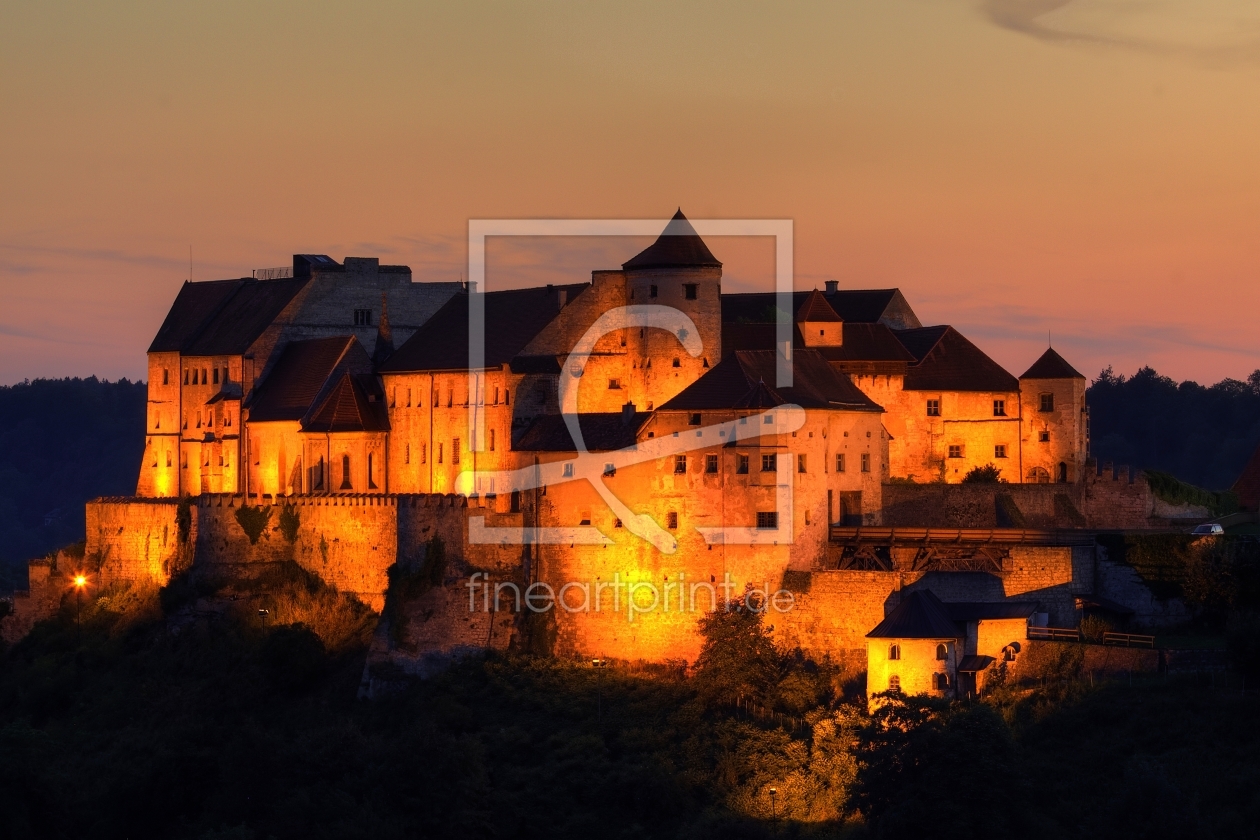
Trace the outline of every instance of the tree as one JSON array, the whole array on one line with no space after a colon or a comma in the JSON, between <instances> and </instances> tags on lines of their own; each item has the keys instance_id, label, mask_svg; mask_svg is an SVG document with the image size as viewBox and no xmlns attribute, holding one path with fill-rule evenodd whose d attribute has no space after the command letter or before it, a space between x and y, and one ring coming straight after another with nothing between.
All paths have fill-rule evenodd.
<instances>
[{"instance_id":1,"label":"tree","mask_svg":"<svg viewBox=\"0 0 1260 840\"><path fill-rule=\"evenodd\" d=\"M762 604L752 599L736 599L701 618L700 627L703 643L697 662L696 689L701 700L710 705L734 704L741 697L763 704L778 677L779 655L774 646L770 632L764 622Z\"/></svg>"}]
</instances>

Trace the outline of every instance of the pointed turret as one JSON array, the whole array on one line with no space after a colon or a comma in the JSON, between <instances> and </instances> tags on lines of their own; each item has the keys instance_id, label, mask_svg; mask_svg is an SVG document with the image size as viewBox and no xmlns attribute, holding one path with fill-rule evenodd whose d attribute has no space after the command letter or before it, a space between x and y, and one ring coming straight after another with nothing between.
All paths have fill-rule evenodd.
<instances>
[{"instance_id":1,"label":"pointed turret","mask_svg":"<svg viewBox=\"0 0 1260 840\"><path fill-rule=\"evenodd\" d=\"M1024 379L1085 379L1085 377L1077 371L1052 348L1048 348L1036 362L1019 378Z\"/></svg>"},{"instance_id":2,"label":"pointed turret","mask_svg":"<svg viewBox=\"0 0 1260 840\"><path fill-rule=\"evenodd\" d=\"M650 246L622 265L623 269L628 271L640 269L717 267L723 265L715 257L679 208L657 240Z\"/></svg>"}]
</instances>

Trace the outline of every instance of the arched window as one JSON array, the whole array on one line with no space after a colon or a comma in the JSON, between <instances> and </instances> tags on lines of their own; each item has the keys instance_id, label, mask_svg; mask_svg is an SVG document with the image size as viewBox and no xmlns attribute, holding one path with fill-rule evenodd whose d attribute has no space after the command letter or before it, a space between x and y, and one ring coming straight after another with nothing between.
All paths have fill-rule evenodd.
<instances>
[{"instance_id":1,"label":"arched window","mask_svg":"<svg viewBox=\"0 0 1260 840\"><path fill-rule=\"evenodd\" d=\"M939 691L946 691L949 687L949 682L948 675L944 673L936 673L933 680L935 689Z\"/></svg>"},{"instance_id":2,"label":"arched window","mask_svg":"<svg viewBox=\"0 0 1260 840\"><path fill-rule=\"evenodd\" d=\"M890 675L888 683L888 692L899 693L901 689L899 675Z\"/></svg>"},{"instance_id":3,"label":"arched window","mask_svg":"<svg viewBox=\"0 0 1260 840\"><path fill-rule=\"evenodd\" d=\"M1068 479L1067 474L1067 464L1061 461L1058 465L1058 483L1066 483Z\"/></svg>"},{"instance_id":4,"label":"arched window","mask_svg":"<svg viewBox=\"0 0 1260 840\"><path fill-rule=\"evenodd\" d=\"M1034 467L1029 474L1030 483L1046 484L1050 483L1050 473L1045 469L1041 467Z\"/></svg>"},{"instance_id":5,"label":"arched window","mask_svg":"<svg viewBox=\"0 0 1260 840\"><path fill-rule=\"evenodd\" d=\"M342 481L339 489L345 490L352 489L350 477L350 458L348 454L342 455Z\"/></svg>"},{"instance_id":6,"label":"arched window","mask_svg":"<svg viewBox=\"0 0 1260 840\"><path fill-rule=\"evenodd\" d=\"M900 647L898 644L893 644L889 646L888 659L893 661L900 660L901 656Z\"/></svg>"},{"instance_id":7,"label":"arched window","mask_svg":"<svg viewBox=\"0 0 1260 840\"><path fill-rule=\"evenodd\" d=\"M937 645L936 650L936 659L939 661L943 661L947 659L948 649L946 645L942 643Z\"/></svg>"}]
</instances>

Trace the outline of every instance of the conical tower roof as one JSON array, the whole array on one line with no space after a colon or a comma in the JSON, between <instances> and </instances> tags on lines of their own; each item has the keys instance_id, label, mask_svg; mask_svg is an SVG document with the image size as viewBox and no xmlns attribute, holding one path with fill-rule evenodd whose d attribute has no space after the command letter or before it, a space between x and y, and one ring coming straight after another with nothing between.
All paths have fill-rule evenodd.
<instances>
[{"instance_id":1,"label":"conical tower roof","mask_svg":"<svg viewBox=\"0 0 1260 840\"><path fill-rule=\"evenodd\" d=\"M624 269L718 267L722 265L712 254L680 208L655 242L623 265Z\"/></svg>"},{"instance_id":2,"label":"conical tower roof","mask_svg":"<svg viewBox=\"0 0 1260 840\"><path fill-rule=\"evenodd\" d=\"M1085 377L1077 371L1052 348L1048 348L1038 360L1022 375L1019 379L1084 379Z\"/></svg>"}]
</instances>

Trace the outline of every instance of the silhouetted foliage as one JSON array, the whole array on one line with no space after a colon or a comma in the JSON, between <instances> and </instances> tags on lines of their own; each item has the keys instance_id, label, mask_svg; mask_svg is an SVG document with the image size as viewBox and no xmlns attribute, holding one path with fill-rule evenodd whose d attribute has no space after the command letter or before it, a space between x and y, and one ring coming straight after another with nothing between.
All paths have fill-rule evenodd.
<instances>
[{"instance_id":1,"label":"silhouetted foliage","mask_svg":"<svg viewBox=\"0 0 1260 840\"><path fill-rule=\"evenodd\" d=\"M779 655L774 646L772 636L764 621L760 603L754 603L751 599L737 598L700 618L699 626L703 644L696 665L695 687L701 700L710 705L732 705L741 697L762 704L766 703L779 672Z\"/></svg>"},{"instance_id":2,"label":"silhouetted foliage","mask_svg":"<svg viewBox=\"0 0 1260 840\"><path fill-rule=\"evenodd\" d=\"M300 514L296 505L289 505L284 505L278 520L278 524L282 534L290 544L295 543L300 525Z\"/></svg>"},{"instance_id":3,"label":"silhouetted foliage","mask_svg":"<svg viewBox=\"0 0 1260 840\"><path fill-rule=\"evenodd\" d=\"M974 467L965 474L961 483L974 484L987 484L1006 483L1006 480L1001 478L1001 470L992 463L986 465Z\"/></svg>"},{"instance_id":4,"label":"silhouetted foliage","mask_svg":"<svg viewBox=\"0 0 1260 840\"><path fill-rule=\"evenodd\" d=\"M269 523L272 511L271 506L256 506L243 505L234 512L234 517L250 541L251 545L256 544Z\"/></svg>"},{"instance_id":5,"label":"silhouetted foliage","mask_svg":"<svg viewBox=\"0 0 1260 840\"><path fill-rule=\"evenodd\" d=\"M1108 366L1087 390L1091 427L1091 452L1098 460L1163 471L1193 485L1218 491L1230 488L1260 440L1260 369L1250 375L1245 383L1228 378L1206 388L1190 380L1179 384L1145 366L1130 378L1117 374Z\"/></svg>"},{"instance_id":6,"label":"silhouetted foliage","mask_svg":"<svg viewBox=\"0 0 1260 840\"><path fill-rule=\"evenodd\" d=\"M187 543L190 536L192 518L191 511L192 501L191 497L185 496L180 499L177 505L176 514L176 519L179 541L182 543Z\"/></svg>"},{"instance_id":7,"label":"silhouetted foliage","mask_svg":"<svg viewBox=\"0 0 1260 840\"><path fill-rule=\"evenodd\" d=\"M0 388L0 590L25 585L25 562L85 537L84 503L93 497L134 494L145 444L146 386L142 383L102 381L92 377L85 379L37 380Z\"/></svg>"}]
</instances>

